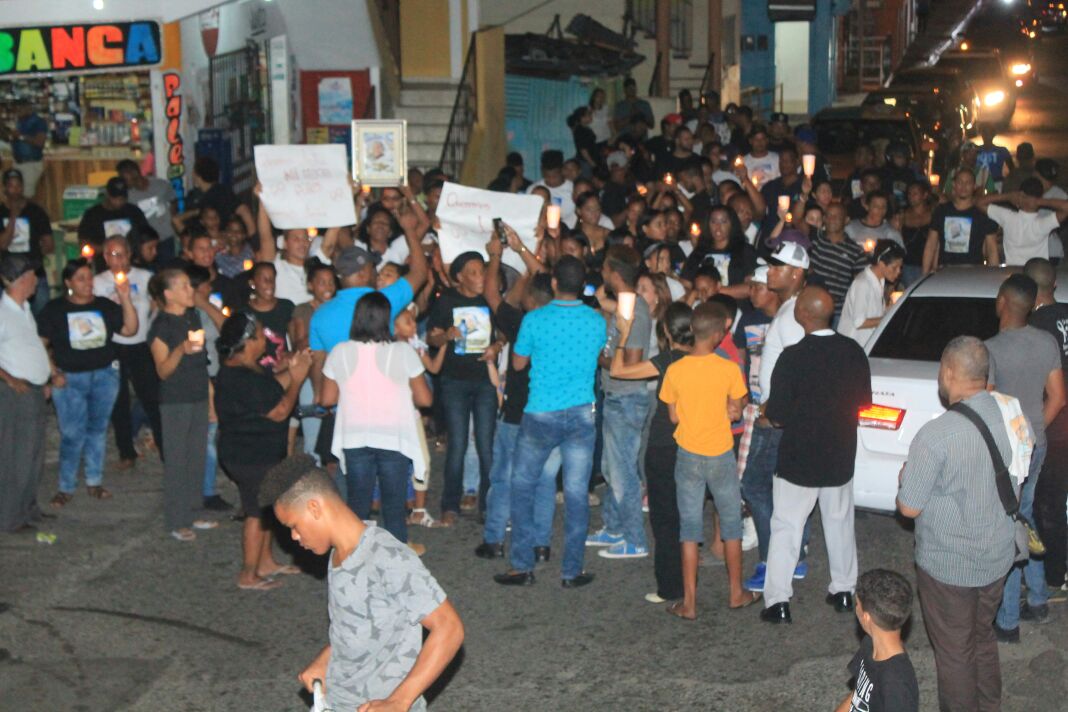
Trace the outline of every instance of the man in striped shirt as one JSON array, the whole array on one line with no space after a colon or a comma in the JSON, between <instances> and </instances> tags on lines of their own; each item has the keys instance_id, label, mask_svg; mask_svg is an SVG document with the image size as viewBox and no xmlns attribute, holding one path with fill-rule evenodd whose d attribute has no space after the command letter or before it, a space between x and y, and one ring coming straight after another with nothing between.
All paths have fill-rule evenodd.
<instances>
[{"instance_id":1,"label":"man in striped shirt","mask_svg":"<svg viewBox=\"0 0 1068 712\"><path fill-rule=\"evenodd\" d=\"M809 275L811 283L823 285L831 294L835 305L835 324L840 315L845 297L855 276L863 270L869 262L867 254L862 247L846 235L845 228L848 218L846 207L838 203L833 203L827 207L824 220L825 232L816 236L811 245L810 251L811 267Z\"/></svg>"}]
</instances>

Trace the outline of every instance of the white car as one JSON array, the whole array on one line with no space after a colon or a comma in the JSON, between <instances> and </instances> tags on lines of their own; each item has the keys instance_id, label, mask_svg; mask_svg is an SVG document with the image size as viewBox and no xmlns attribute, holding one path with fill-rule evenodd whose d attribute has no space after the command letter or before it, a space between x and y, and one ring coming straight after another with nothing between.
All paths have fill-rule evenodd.
<instances>
[{"instance_id":1,"label":"white car","mask_svg":"<svg viewBox=\"0 0 1068 712\"><path fill-rule=\"evenodd\" d=\"M910 444L917 431L926 423L944 412L938 393L937 378L941 353L951 339L961 335L972 335L984 340L997 333L998 321L995 312L995 299L1001 283L1019 268L959 266L946 268L919 281L893 305L865 346L870 362L872 381L872 407L861 412L854 479L855 504L859 508L889 512L895 511L899 472L906 459ZM1057 280L1067 288L1057 288L1057 301L1068 300L1068 273L1062 273Z\"/></svg>"}]
</instances>

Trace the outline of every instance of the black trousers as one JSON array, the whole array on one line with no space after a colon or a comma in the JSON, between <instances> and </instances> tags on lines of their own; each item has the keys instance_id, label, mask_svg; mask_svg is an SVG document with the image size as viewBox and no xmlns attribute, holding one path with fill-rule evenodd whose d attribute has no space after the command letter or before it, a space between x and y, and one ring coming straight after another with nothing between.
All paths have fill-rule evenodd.
<instances>
[{"instance_id":1,"label":"black trousers","mask_svg":"<svg viewBox=\"0 0 1068 712\"><path fill-rule=\"evenodd\" d=\"M120 365L120 382L118 396L113 408L111 421L114 428L116 443L121 459L128 460L135 459L137 455L133 441L131 410L131 402L129 388L131 384L147 416L158 448L163 453L162 430L159 403L160 383L148 343L131 345L116 344Z\"/></svg>"},{"instance_id":2,"label":"black trousers","mask_svg":"<svg viewBox=\"0 0 1068 712\"><path fill-rule=\"evenodd\" d=\"M1036 488L1033 510L1036 525L1047 550L1044 560L1044 569L1047 584L1058 588L1065 583L1066 563L1068 556L1068 522L1065 505L1068 494L1068 433L1057 431L1064 430L1068 417L1063 414L1047 429L1048 449Z\"/></svg>"},{"instance_id":3,"label":"black trousers","mask_svg":"<svg viewBox=\"0 0 1068 712\"><path fill-rule=\"evenodd\" d=\"M657 594L663 599L674 600L683 598L682 582L679 514L676 494L675 469L677 454L677 446L670 438L666 444L650 442L645 454L645 468L650 522L653 538L654 573L657 584Z\"/></svg>"}]
</instances>

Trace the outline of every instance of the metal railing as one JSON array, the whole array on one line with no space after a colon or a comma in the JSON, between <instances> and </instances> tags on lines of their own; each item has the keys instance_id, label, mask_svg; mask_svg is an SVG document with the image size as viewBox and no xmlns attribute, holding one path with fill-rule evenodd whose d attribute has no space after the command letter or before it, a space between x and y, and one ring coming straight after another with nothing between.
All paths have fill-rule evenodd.
<instances>
[{"instance_id":1,"label":"metal railing","mask_svg":"<svg viewBox=\"0 0 1068 712\"><path fill-rule=\"evenodd\" d=\"M471 36L461 78L459 82L439 165L452 180L458 180L465 158L473 127L478 118L476 81L477 63L477 32L473 32Z\"/></svg>"},{"instance_id":2,"label":"metal railing","mask_svg":"<svg viewBox=\"0 0 1068 712\"><path fill-rule=\"evenodd\" d=\"M671 0L670 41L671 49L676 57L689 57L691 53L693 44L692 34L693 18L693 0ZM626 7L626 15L635 27L650 36L655 36L656 30L656 0L628 0Z\"/></svg>"},{"instance_id":3,"label":"metal railing","mask_svg":"<svg viewBox=\"0 0 1068 712\"><path fill-rule=\"evenodd\" d=\"M648 88L647 96L654 97L661 96L659 79L660 73L660 69L663 59L663 52L658 52L656 56L656 60Z\"/></svg>"},{"instance_id":4,"label":"metal railing","mask_svg":"<svg viewBox=\"0 0 1068 712\"><path fill-rule=\"evenodd\" d=\"M870 89L879 88L883 86L888 76L891 62L890 36L867 36L862 39L860 51L860 83L862 89Z\"/></svg>"},{"instance_id":5,"label":"metal railing","mask_svg":"<svg viewBox=\"0 0 1068 712\"><path fill-rule=\"evenodd\" d=\"M703 102L706 92L713 88L712 80L715 67L715 52L710 52L708 60L702 78L700 86L698 100Z\"/></svg>"}]
</instances>

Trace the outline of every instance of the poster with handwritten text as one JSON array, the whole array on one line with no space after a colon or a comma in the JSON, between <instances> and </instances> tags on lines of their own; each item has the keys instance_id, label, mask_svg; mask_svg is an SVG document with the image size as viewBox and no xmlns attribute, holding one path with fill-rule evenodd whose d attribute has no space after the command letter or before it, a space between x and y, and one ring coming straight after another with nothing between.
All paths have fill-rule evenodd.
<instances>
[{"instance_id":1,"label":"poster with handwritten text","mask_svg":"<svg viewBox=\"0 0 1068 712\"><path fill-rule=\"evenodd\" d=\"M440 222L438 234L443 261L447 264L462 252L475 251L486 257L485 245L489 239L497 239L493 231L493 218L500 218L515 231L528 250L535 251L537 243L534 232L540 218L543 202L541 197L489 191L446 182L443 187L436 215ZM507 247L501 261L521 272L525 269L521 256Z\"/></svg>"},{"instance_id":2,"label":"poster with handwritten text","mask_svg":"<svg viewBox=\"0 0 1068 712\"><path fill-rule=\"evenodd\" d=\"M324 228L356 224L356 218L351 189L348 180L348 161L345 145L259 145L254 148L256 172L262 187L261 199L266 207L274 226L279 229Z\"/></svg>"}]
</instances>

